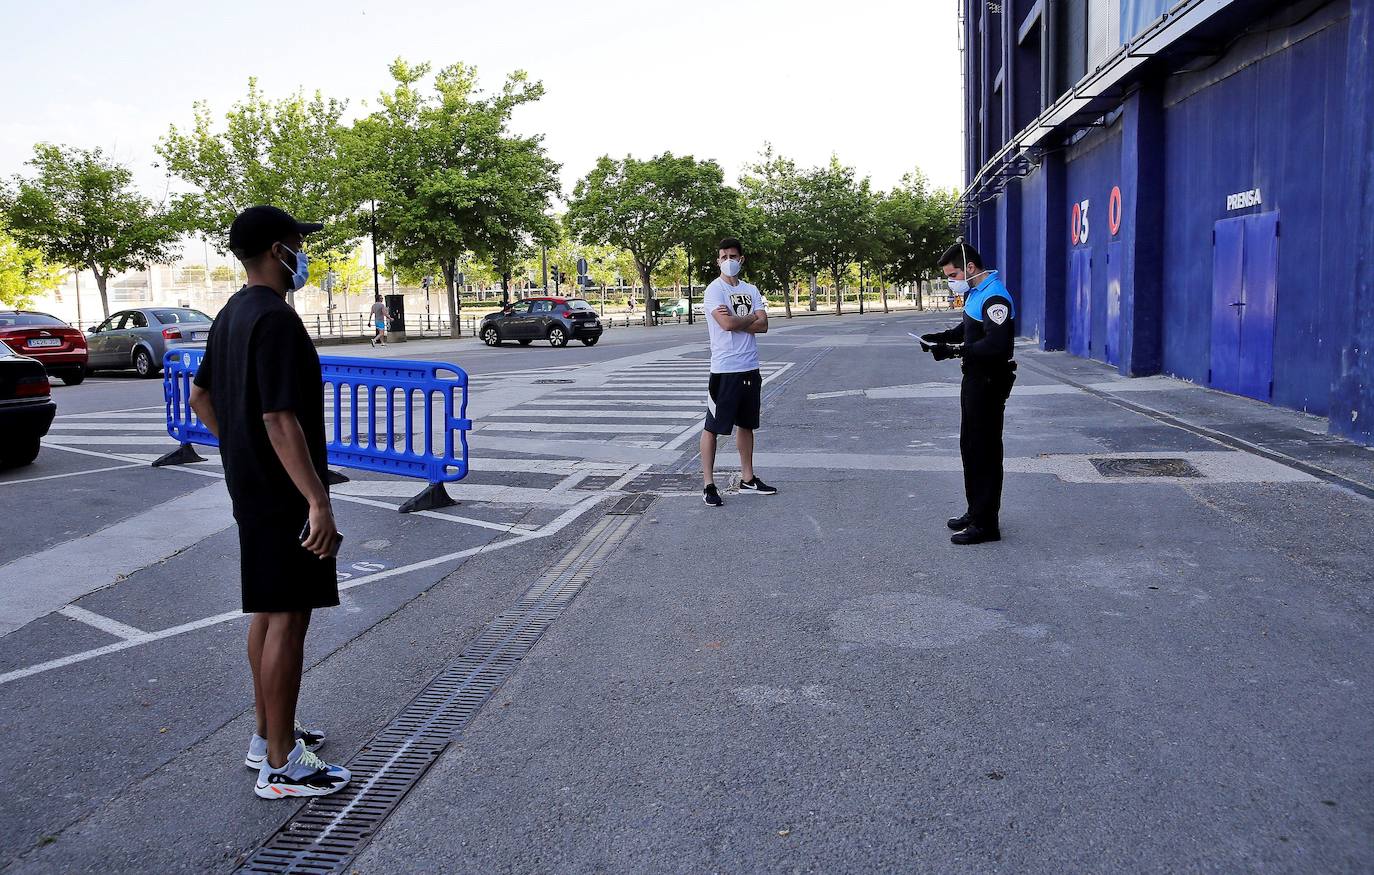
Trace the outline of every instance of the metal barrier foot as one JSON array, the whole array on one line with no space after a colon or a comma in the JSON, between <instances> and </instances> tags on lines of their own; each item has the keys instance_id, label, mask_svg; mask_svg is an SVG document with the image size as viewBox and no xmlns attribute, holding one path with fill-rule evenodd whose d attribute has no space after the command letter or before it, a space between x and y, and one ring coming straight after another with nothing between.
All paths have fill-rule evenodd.
<instances>
[{"instance_id":1,"label":"metal barrier foot","mask_svg":"<svg viewBox=\"0 0 1374 875\"><path fill-rule=\"evenodd\" d=\"M432 510L457 504L448 494L443 482L431 484L420 493L410 499L400 506L399 511L405 513L427 510Z\"/></svg>"},{"instance_id":2,"label":"metal barrier foot","mask_svg":"<svg viewBox=\"0 0 1374 875\"><path fill-rule=\"evenodd\" d=\"M183 443L177 449L166 454L151 463L151 467L157 467L186 464L207 461L199 455L190 443Z\"/></svg>"},{"instance_id":3,"label":"metal barrier foot","mask_svg":"<svg viewBox=\"0 0 1374 875\"><path fill-rule=\"evenodd\" d=\"M326 480L326 485L336 485L350 482L350 478L340 472L333 469L327 469Z\"/></svg>"}]
</instances>

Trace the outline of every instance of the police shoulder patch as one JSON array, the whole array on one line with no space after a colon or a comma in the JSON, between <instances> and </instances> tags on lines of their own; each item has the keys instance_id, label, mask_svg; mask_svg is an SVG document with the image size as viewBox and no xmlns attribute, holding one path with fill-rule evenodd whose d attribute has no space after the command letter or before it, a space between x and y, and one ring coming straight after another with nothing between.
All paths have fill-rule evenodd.
<instances>
[{"instance_id":1,"label":"police shoulder patch","mask_svg":"<svg viewBox=\"0 0 1374 875\"><path fill-rule=\"evenodd\" d=\"M996 324L1000 325L1004 323L1009 315L1009 308L1003 304L993 304L987 308L987 316Z\"/></svg>"}]
</instances>

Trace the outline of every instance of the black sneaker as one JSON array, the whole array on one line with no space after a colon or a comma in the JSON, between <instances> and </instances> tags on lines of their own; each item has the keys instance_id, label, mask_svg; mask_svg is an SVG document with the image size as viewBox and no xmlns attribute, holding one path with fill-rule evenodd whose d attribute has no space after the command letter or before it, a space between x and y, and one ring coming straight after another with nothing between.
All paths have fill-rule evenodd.
<instances>
[{"instance_id":1,"label":"black sneaker","mask_svg":"<svg viewBox=\"0 0 1374 875\"><path fill-rule=\"evenodd\" d=\"M975 525L971 525L951 536L951 542L957 545L970 545L996 541L1000 541L1000 530L995 528L986 528Z\"/></svg>"},{"instance_id":2,"label":"black sneaker","mask_svg":"<svg viewBox=\"0 0 1374 875\"><path fill-rule=\"evenodd\" d=\"M973 522L971 517L967 512L963 515L955 518L951 518L947 520L947 527L956 532L961 531L968 527Z\"/></svg>"},{"instance_id":3,"label":"black sneaker","mask_svg":"<svg viewBox=\"0 0 1374 875\"><path fill-rule=\"evenodd\" d=\"M714 507L719 507L723 505L723 501L718 492L717 488L713 483L704 487L703 494L703 500L706 505Z\"/></svg>"},{"instance_id":4,"label":"black sneaker","mask_svg":"<svg viewBox=\"0 0 1374 875\"><path fill-rule=\"evenodd\" d=\"M739 489L740 494L776 495L779 490L766 484L756 475L752 480L740 482Z\"/></svg>"}]
</instances>

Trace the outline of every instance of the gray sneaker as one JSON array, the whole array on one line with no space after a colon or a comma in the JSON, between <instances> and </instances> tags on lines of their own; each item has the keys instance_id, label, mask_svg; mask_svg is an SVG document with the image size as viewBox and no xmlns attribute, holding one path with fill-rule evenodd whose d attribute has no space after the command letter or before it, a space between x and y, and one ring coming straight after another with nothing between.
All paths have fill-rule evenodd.
<instances>
[{"instance_id":1,"label":"gray sneaker","mask_svg":"<svg viewBox=\"0 0 1374 875\"><path fill-rule=\"evenodd\" d=\"M303 742L297 741L286 763L279 769L272 768L265 762L259 774L254 790L257 796L266 799L275 799L329 795L341 789L351 780L351 773L344 767L327 763L305 749Z\"/></svg>"}]
</instances>

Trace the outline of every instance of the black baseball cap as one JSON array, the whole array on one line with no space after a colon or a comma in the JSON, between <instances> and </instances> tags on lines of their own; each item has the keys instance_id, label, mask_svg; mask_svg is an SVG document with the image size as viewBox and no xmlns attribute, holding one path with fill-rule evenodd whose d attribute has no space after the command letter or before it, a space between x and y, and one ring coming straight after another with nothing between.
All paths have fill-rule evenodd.
<instances>
[{"instance_id":1,"label":"black baseball cap","mask_svg":"<svg viewBox=\"0 0 1374 875\"><path fill-rule=\"evenodd\" d=\"M229 230L229 248L240 259L252 258L269 249L272 245L295 233L303 236L321 230L324 224L298 221L285 210L270 205L256 205L243 210L233 221Z\"/></svg>"}]
</instances>

